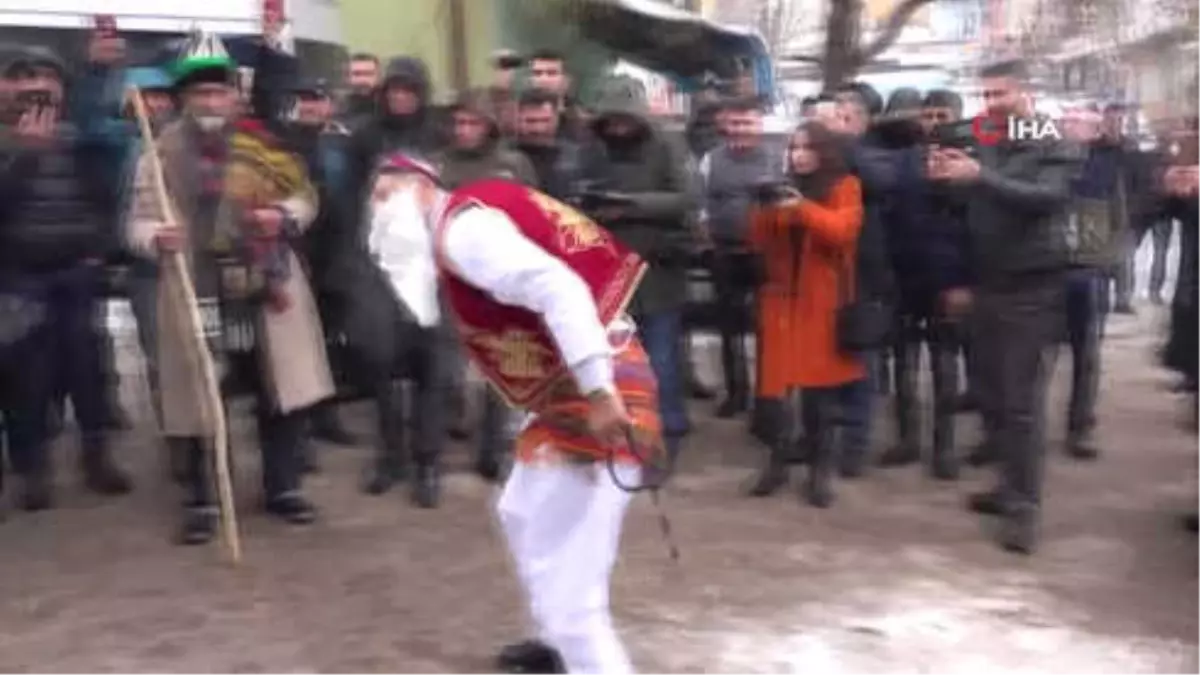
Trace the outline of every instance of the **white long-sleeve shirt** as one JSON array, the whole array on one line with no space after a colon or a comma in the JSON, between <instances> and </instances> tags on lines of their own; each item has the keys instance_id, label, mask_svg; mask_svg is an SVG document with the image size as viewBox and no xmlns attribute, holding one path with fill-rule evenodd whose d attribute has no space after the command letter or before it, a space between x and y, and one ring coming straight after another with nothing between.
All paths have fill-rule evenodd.
<instances>
[{"instance_id":1,"label":"white long-sleeve shirt","mask_svg":"<svg viewBox=\"0 0 1200 675\"><path fill-rule=\"evenodd\" d=\"M442 243L442 255L457 276L504 304L522 307L542 316L565 362L570 369L581 391L588 393L601 389L615 391L613 369L613 350L608 337L608 330L599 320L597 308L587 285L574 271L521 234L505 213L494 209L474 206L452 217Z\"/></svg>"}]
</instances>

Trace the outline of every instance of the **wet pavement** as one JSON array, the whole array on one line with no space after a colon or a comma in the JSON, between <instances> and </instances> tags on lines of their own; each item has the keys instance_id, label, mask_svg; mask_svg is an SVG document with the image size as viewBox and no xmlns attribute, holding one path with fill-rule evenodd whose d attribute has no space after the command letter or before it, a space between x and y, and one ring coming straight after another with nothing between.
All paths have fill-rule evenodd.
<instances>
[{"instance_id":1,"label":"wet pavement","mask_svg":"<svg viewBox=\"0 0 1200 675\"><path fill-rule=\"evenodd\" d=\"M761 455L740 421L715 421L704 405L693 408L697 427L681 473L665 498L683 556L678 567L669 562L648 500L639 498L629 516L613 592L614 614L638 668L647 672L1197 672L1197 540L1179 527L1179 516L1196 502L1196 440L1180 427L1185 403L1165 389L1171 378L1153 363L1157 324L1145 308L1141 319L1114 318L1106 345L1100 416L1104 455L1097 463L1076 463L1061 454L1063 392L1070 360L1061 360L1055 385L1042 550L1031 559L1003 553L990 543L985 523L961 508L965 494L988 486L988 472L970 469L959 483L934 483L916 467L872 473L860 481L839 484L836 506L823 512L801 504L793 488L765 501L743 498L740 491ZM236 444L245 562L235 570L224 563L220 547L182 548L171 545L179 496L164 478L163 457L148 431L145 389L135 371L127 373L125 398L142 423L120 439L119 452L139 477L138 491L126 498L108 501L85 493L78 484L71 433L58 446L60 509L36 514L9 512L0 534L0 671L480 672L490 670L493 651L525 631L521 599L489 510L496 491L470 476L468 451L453 447L442 509L422 512L410 507L403 489L381 497L361 496L356 487L367 449L321 446L322 473L308 480L309 493L324 511L320 523L304 530L277 524L258 513L256 455L244 433ZM355 405L348 416L357 431L367 432L372 415ZM877 452L890 435L886 406L880 404ZM962 448L974 444L976 422L960 419Z\"/></svg>"}]
</instances>

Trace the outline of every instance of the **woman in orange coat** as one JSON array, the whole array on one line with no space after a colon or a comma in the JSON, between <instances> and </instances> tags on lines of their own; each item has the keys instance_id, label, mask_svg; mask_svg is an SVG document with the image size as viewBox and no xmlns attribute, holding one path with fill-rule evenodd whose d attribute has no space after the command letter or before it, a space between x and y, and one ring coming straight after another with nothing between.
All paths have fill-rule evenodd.
<instances>
[{"instance_id":1,"label":"woman in orange coat","mask_svg":"<svg viewBox=\"0 0 1200 675\"><path fill-rule=\"evenodd\" d=\"M859 180L847 174L833 135L821 125L809 122L793 133L788 150L789 171L794 188L753 214L751 240L762 255L766 278L758 293L760 355L758 396L785 398L794 390L803 389L802 410L810 469L803 493L812 505L826 508L833 500L831 483L835 449L835 422L838 387L864 377L863 365L852 355L839 350L835 322L839 308L853 293L856 243L862 220L862 204ZM786 432L771 447L769 463L751 493L760 496L770 494L787 482L788 445Z\"/></svg>"}]
</instances>

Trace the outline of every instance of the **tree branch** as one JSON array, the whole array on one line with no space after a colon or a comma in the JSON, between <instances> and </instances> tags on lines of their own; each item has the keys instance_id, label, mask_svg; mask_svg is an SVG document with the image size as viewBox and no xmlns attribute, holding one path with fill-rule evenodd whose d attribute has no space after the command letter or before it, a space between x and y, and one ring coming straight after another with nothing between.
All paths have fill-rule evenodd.
<instances>
[{"instance_id":1,"label":"tree branch","mask_svg":"<svg viewBox=\"0 0 1200 675\"><path fill-rule=\"evenodd\" d=\"M854 56L855 65L862 65L877 57L895 42L908 22L916 12L934 0L903 0L893 11L884 24L883 28L875 39L870 43L859 48Z\"/></svg>"}]
</instances>

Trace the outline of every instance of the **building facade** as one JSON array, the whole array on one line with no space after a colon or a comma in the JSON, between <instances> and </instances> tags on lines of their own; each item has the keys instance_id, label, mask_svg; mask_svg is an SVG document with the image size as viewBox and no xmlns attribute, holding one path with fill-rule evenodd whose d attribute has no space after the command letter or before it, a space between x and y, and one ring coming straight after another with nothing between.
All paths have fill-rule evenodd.
<instances>
[{"instance_id":1,"label":"building facade","mask_svg":"<svg viewBox=\"0 0 1200 675\"><path fill-rule=\"evenodd\" d=\"M500 43L501 31L498 25L506 3L502 0L318 0L339 3L343 36L348 49L376 54L384 61L393 56L408 55L422 58L429 68L436 92L449 97L462 83L456 82L458 72L465 74L466 86L484 86L491 78L490 56ZM465 39L455 39L457 17L461 17L461 34Z\"/></svg>"}]
</instances>

